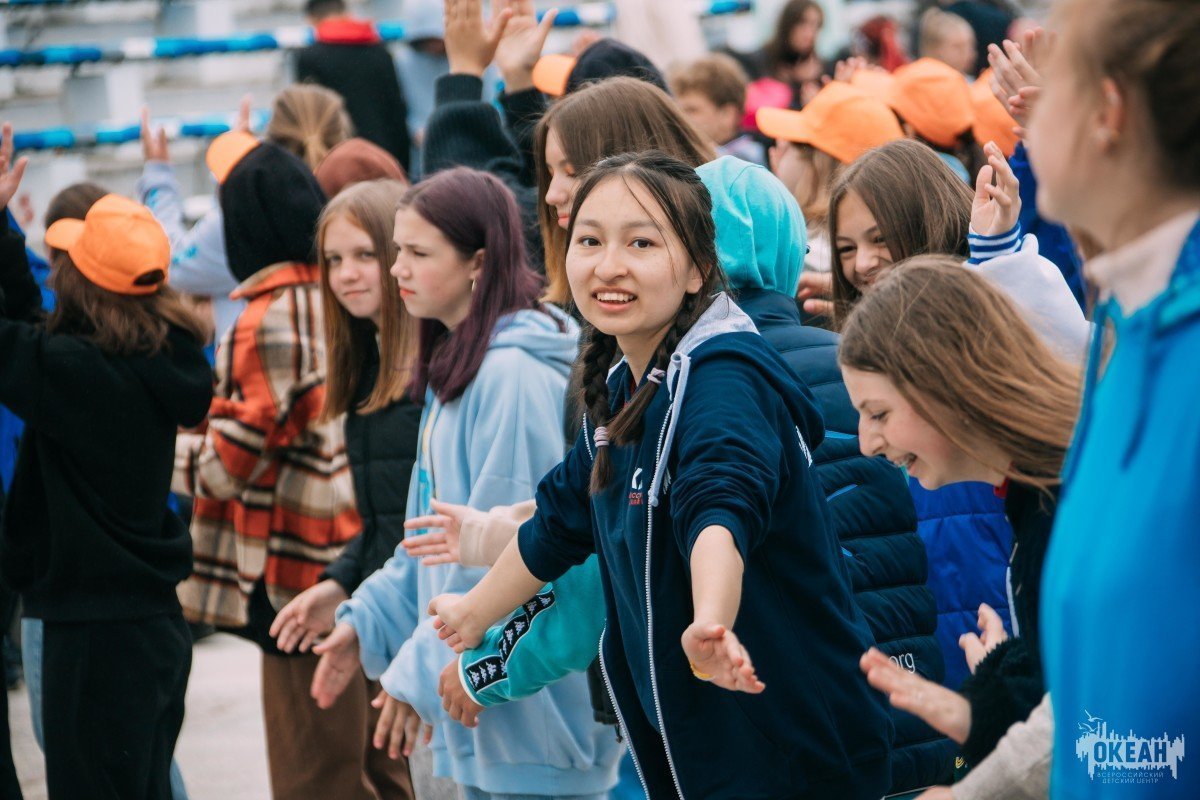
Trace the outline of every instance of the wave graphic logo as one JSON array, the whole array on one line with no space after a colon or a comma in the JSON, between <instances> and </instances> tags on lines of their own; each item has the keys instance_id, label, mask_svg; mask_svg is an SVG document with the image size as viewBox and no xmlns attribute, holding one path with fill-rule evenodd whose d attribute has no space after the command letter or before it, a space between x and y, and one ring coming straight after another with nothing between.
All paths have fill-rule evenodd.
<instances>
[{"instance_id":1,"label":"wave graphic logo","mask_svg":"<svg viewBox=\"0 0 1200 800\"><path fill-rule=\"evenodd\" d=\"M1165 779L1168 769L1172 779L1177 779L1179 762L1185 757L1185 741L1183 736L1171 738L1164 732L1161 737L1146 738L1137 736L1131 731L1126 735L1117 734L1109 730L1107 722L1100 717L1092 715L1085 710L1086 721L1077 724L1082 734L1076 741L1076 757L1087 764L1090 779L1104 783L1153 784Z\"/></svg>"}]
</instances>

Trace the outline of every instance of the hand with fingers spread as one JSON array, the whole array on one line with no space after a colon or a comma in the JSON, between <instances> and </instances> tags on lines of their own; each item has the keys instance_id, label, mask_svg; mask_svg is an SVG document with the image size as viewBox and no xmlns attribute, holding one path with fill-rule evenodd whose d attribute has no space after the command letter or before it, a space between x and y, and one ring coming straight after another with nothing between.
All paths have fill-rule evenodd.
<instances>
[{"instance_id":1,"label":"hand with fingers spread","mask_svg":"<svg viewBox=\"0 0 1200 800\"><path fill-rule=\"evenodd\" d=\"M313 647L313 652L321 657L314 675L311 687L311 695L322 709L329 709L345 689L356 672L360 670L359 657L359 641L357 633L353 627L345 623L337 624L328 637Z\"/></svg>"},{"instance_id":2,"label":"hand with fingers spread","mask_svg":"<svg viewBox=\"0 0 1200 800\"><path fill-rule=\"evenodd\" d=\"M277 640L277 647L284 652L308 652L318 637L330 631L334 625L334 616L338 605L349 597L345 590L334 580L328 579L320 582L299 594L280 610L272 624L268 634Z\"/></svg>"},{"instance_id":3,"label":"hand with fingers spread","mask_svg":"<svg viewBox=\"0 0 1200 800\"><path fill-rule=\"evenodd\" d=\"M438 693L442 698L442 704L452 720L457 721L467 728L474 728L478 726L478 716L486 709L474 700L463 685L460 673L459 659L455 658L443 671L439 679Z\"/></svg>"},{"instance_id":4,"label":"hand with fingers spread","mask_svg":"<svg viewBox=\"0 0 1200 800\"><path fill-rule=\"evenodd\" d=\"M874 647L864 654L860 660L860 667L874 688L887 695L893 706L918 716L934 728L961 745L966 741L971 729L971 710L969 702L961 695L905 669Z\"/></svg>"},{"instance_id":5,"label":"hand with fingers spread","mask_svg":"<svg viewBox=\"0 0 1200 800\"><path fill-rule=\"evenodd\" d=\"M382 710L373 737L373 746L378 750L386 750L390 759L399 759L402 755L406 758L411 757L420 736L427 746L432 739L432 727L424 723L412 706L394 698L383 691L372 702L372 707Z\"/></svg>"},{"instance_id":6,"label":"hand with fingers spread","mask_svg":"<svg viewBox=\"0 0 1200 800\"><path fill-rule=\"evenodd\" d=\"M14 137L12 124L5 122L0 128L0 210L6 209L19 187L29 160L24 156L13 163L14 149Z\"/></svg>"},{"instance_id":7,"label":"hand with fingers spread","mask_svg":"<svg viewBox=\"0 0 1200 800\"><path fill-rule=\"evenodd\" d=\"M482 640L486 628L475 621L470 609L470 604L461 595L444 594L435 597L430 601L428 612L433 619L433 624L440 638L457 653L478 646Z\"/></svg>"},{"instance_id":8,"label":"hand with fingers spread","mask_svg":"<svg viewBox=\"0 0 1200 800\"><path fill-rule=\"evenodd\" d=\"M508 0L507 7L512 13L495 52L495 62L505 83L505 92L509 94L533 88L532 71L541 55L557 14L557 8L548 10L539 24L532 0ZM502 0L495 0L493 7L493 18L497 18Z\"/></svg>"},{"instance_id":9,"label":"hand with fingers spread","mask_svg":"<svg viewBox=\"0 0 1200 800\"><path fill-rule=\"evenodd\" d=\"M477 76L481 77L494 59L499 45L513 12L509 7L500 8L486 26L483 20L480 0L445 0L445 25L444 40L451 73Z\"/></svg>"},{"instance_id":10,"label":"hand with fingers spread","mask_svg":"<svg viewBox=\"0 0 1200 800\"><path fill-rule=\"evenodd\" d=\"M1007 640L1008 636L1002 620L996 611L986 604L981 604L978 611L977 625L981 633L977 635L972 633L963 634L959 640L959 646L964 652L970 670L973 675L980 662L1003 641Z\"/></svg>"},{"instance_id":11,"label":"hand with fingers spread","mask_svg":"<svg viewBox=\"0 0 1200 800\"><path fill-rule=\"evenodd\" d=\"M149 107L143 106L141 112L140 136L143 152L144 162L169 162L169 153L166 132L162 125L153 130L151 126Z\"/></svg>"},{"instance_id":12,"label":"hand with fingers spread","mask_svg":"<svg viewBox=\"0 0 1200 800\"><path fill-rule=\"evenodd\" d=\"M797 298L803 301L803 310L809 314L828 317L833 317L834 308L832 300L833 288L833 277L831 273L806 270L801 273L797 294Z\"/></svg>"},{"instance_id":13,"label":"hand with fingers spread","mask_svg":"<svg viewBox=\"0 0 1200 800\"><path fill-rule=\"evenodd\" d=\"M993 71L991 90L1006 107L1022 128L1027 125L1029 115L1041 91L1042 77L1034 63L1039 63L1049 45L1049 40L1044 31L1039 28L1026 33L1023 45L1006 39L1001 46L993 44L988 46L988 61Z\"/></svg>"},{"instance_id":14,"label":"hand with fingers spread","mask_svg":"<svg viewBox=\"0 0 1200 800\"><path fill-rule=\"evenodd\" d=\"M459 548L462 525L468 518L487 519L485 513L467 506L445 503L434 500L431 504L433 514L408 520L403 524L406 530L430 529L429 533L404 538L401 543L409 556L422 558L422 563L427 566L460 562Z\"/></svg>"},{"instance_id":15,"label":"hand with fingers spread","mask_svg":"<svg viewBox=\"0 0 1200 800\"><path fill-rule=\"evenodd\" d=\"M734 633L722 625L696 621L685 630L681 639L684 652L696 677L728 690L757 694L765 690L765 685L758 679L749 655Z\"/></svg>"},{"instance_id":16,"label":"hand with fingers spread","mask_svg":"<svg viewBox=\"0 0 1200 800\"><path fill-rule=\"evenodd\" d=\"M977 234L992 236L1006 234L1017 225L1022 205L1019 193L1019 181L999 148L994 142L989 142L983 147L988 163L981 169L977 177L969 229Z\"/></svg>"}]
</instances>

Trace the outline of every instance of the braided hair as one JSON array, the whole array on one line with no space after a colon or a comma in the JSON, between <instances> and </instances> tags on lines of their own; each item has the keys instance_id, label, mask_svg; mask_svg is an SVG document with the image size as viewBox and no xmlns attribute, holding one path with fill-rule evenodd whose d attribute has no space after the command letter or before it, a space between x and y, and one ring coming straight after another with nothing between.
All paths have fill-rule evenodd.
<instances>
[{"instance_id":1,"label":"braided hair","mask_svg":"<svg viewBox=\"0 0 1200 800\"><path fill-rule=\"evenodd\" d=\"M619 350L617 340L589 323L585 324L585 345L582 352L581 402L594 429L596 444L590 490L594 494L601 492L611 479L611 463L606 446L638 441L643 433L643 416L659 390L676 347L712 302L714 295L725 288L725 279L717 258L711 196L692 167L657 150L649 152L619 155L600 161L588 172L575 196L567 238L571 242L576 219L585 200L600 184L610 179L633 180L642 186L659 206L659 214L649 214L654 219L662 217L681 242L690 262L699 270L703 282L699 293L685 295L673 321L652 356L650 376L616 415L612 413L607 376Z\"/></svg>"}]
</instances>

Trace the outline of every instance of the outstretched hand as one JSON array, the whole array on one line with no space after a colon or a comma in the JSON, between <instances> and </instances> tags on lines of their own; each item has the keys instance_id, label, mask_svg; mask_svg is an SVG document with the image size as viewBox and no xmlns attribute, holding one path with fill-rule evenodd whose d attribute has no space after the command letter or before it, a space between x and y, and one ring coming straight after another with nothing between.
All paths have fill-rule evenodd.
<instances>
[{"instance_id":1,"label":"outstretched hand","mask_svg":"<svg viewBox=\"0 0 1200 800\"><path fill-rule=\"evenodd\" d=\"M541 55L557 14L557 9L549 9L538 23L532 0L498 0L493 0L493 19L497 18L505 6L512 14L495 51L494 60L505 83L505 92L510 94L533 87L532 71Z\"/></svg>"},{"instance_id":2,"label":"outstretched hand","mask_svg":"<svg viewBox=\"0 0 1200 800\"><path fill-rule=\"evenodd\" d=\"M470 606L461 595L444 594L433 598L428 607L428 612L433 619L432 623L440 638L457 653L476 647L481 643L485 629L471 618Z\"/></svg>"},{"instance_id":3,"label":"outstretched hand","mask_svg":"<svg viewBox=\"0 0 1200 800\"><path fill-rule=\"evenodd\" d=\"M512 9L507 7L500 9L486 25L483 20L480 0L444 0L445 24L444 40L451 73L482 76L495 57L498 47L513 13Z\"/></svg>"},{"instance_id":4,"label":"outstretched hand","mask_svg":"<svg viewBox=\"0 0 1200 800\"><path fill-rule=\"evenodd\" d=\"M313 652L321 656L314 675L311 687L311 695L321 709L328 709L334 704L359 669L359 641L357 633L353 627L346 623L339 623L329 636L313 648Z\"/></svg>"},{"instance_id":5,"label":"outstretched hand","mask_svg":"<svg viewBox=\"0 0 1200 800\"><path fill-rule=\"evenodd\" d=\"M166 132L163 126L152 128L150 118L150 112L148 106L143 106L141 112L140 133L144 162L169 162L169 152Z\"/></svg>"},{"instance_id":6,"label":"outstretched hand","mask_svg":"<svg viewBox=\"0 0 1200 800\"><path fill-rule=\"evenodd\" d=\"M1028 123L1029 116L1041 92L1042 78L1039 68L1052 44L1050 36L1042 28L1035 28L1025 33L1020 43L1005 39L1002 45L991 44L988 48L988 61L993 71L991 87L993 93L1006 107L1011 115L1020 125L1019 133L1024 139L1024 129Z\"/></svg>"},{"instance_id":7,"label":"outstretched hand","mask_svg":"<svg viewBox=\"0 0 1200 800\"><path fill-rule=\"evenodd\" d=\"M459 671L461 662L456 658L449 663L440 675L438 692L442 699L442 704L451 719L461 723L464 727L473 728L478 726L478 717L485 709L472 698L463 685Z\"/></svg>"},{"instance_id":8,"label":"outstretched hand","mask_svg":"<svg viewBox=\"0 0 1200 800\"><path fill-rule=\"evenodd\" d=\"M428 746L432 737L432 727L424 722L410 704L392 697L383 690L372 702L372 706L381 710L373 738L373 745L378 751L386 748L389 758L396 760L402 755L406 758L410 757L417 743L419 737L423 737L424 743Z\"/></svg>"},{"instance_id":9,"label":"outstretched hand","mask_svg":"<svg viewBox=\"0 0 1200 800\"><path fill-rule=\"evenodd\" d=\"M403 524L406 530L416 530L431 529L429 533L405 537L401 543L409 556L422 558L422 563L427 566L460 562L460 540L462 524L470 517L479 516L487 517L485 513L464 505L445 503L435 500L430 503L434 514L409 519Z\"/></svg>"},{"instance_id":10,"label":"outstretched hand","mask_svg":"<svg viewBox=\"0 0 1200 800\"><path fill-rule=\"evenodd\" d=\"M860 658L860 667L871 686L887 695L893 706L918 716L932 727L961 745L967 740L971 726L971 710L969 702L960 695L901 667L878 649L873 647Z\"/></svg>"},{"instance_id":11,"label":"outstretched hand","mask_svg":"<svg viewBox=\"0 0 1200 800\"><path fill-rule=\"evenodd\" d=\"M766 687L757 677L749 654L733 632L722 625L698 621L692 623L684 632L681 639L684 652L690 662L694 673L702 680L706 680L724 689L755 694L761 693Z\"/></svg>"},{"instance_id":12,"label":"outstretched hand","mask_svg":"<svg viewBox=\"0 0 1200 800\"><path fill-rule=\"evenodd\" d=\"M1019 193L1020 184L1000 149L994 142L988 142L984 148L988 163L982 167L977 177L970 224L970 229L977 234L995 236L1007 233L1017 225L1022 205Z\"/></svg>"},{"instance_id":13,"label":"outstretched hand","mask_svg":"<svg viewBox=\"0 0 1200 800\"><path fill-rule=\"evenodd\" d=\"M973 633L967 633L962 635L959 640L959 646L963 650L970 671L973 675L980 662L1002 642L1008 638L1001 618L996 611L986 604L981 604L978 611L977 625L981 633L977 635Z\"/></svg>"},{"instance_id":14,"label":"outstretched hand","mask_svg":"<svg viewBox=\"0 0 1200 800\"><path fill-rule=\"evenodd\" d=\"M19 187L29 160L24 156L13 164L14 146L14 137L12 123L5 122L0 128L0 209L6 209Z\"/></svg>"},{"instance_id":15,"label":"outstretched hand","mask_svg":"<svg viewBox=\"0 0 1200 800\"><path fill-rule=\"evenodd\" d=\"M347 593L335 580L326 579L303 591L281 609L270 627L269 635L277 640L277 646L281 651L290 653L296 651L307 652L319 636L333 629L335 612L339 604L348 599Z\"/></svg>"}]
</instances>

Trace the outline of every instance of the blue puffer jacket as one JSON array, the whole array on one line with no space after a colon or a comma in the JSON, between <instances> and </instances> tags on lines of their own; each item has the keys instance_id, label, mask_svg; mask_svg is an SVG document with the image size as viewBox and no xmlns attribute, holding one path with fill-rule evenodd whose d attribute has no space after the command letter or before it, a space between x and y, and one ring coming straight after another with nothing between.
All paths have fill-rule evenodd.
<instances>
[{"instance_id":1,"label":"blue puffer jacket","mask_svg":"<svg viewBox=\"0 0 1200 800\"><path fill-rule=\"evenodd\" d=\"M941 650L936 639L937 607L926 582L928 570L925 548L917 532L916 514L902 472L881 458L862 457L856 436L858 416L845 389L836 357L838 334L802 325L796 303L788 295L767 291L743 291L738 298L739 306L749 315L760 332L812 391L826 424L826 439L813 453L815 471L822 484L849 569L856 598L880 649L904 666L933 681L942 682L945 670ZM916 717L892 707L895 728L891 792L901 792L948 781L956 746Z\"/></svg>"},{"instance_id":2,"label":"blue puffer jacket","mask_svg":"<svg viewBox=\"0 0 1200 800\"><path fill-rule=\"evenodd\" d=\"M918 517L918 531L925 545L930 567L928 585L937 602L938 618L937 637L945 659L946 673L943 685L956 690L970 673L958 643L960 636L967 632L977 633L978 606L986 602L1002 617L1007 630L1012 630L1007 599L1007 571L1013 533L1005 515L1004 500L996 495L993 487L980 483L951 484L934 491L926 490L910 477L910 488Z\"/></svg>"}]
</instances>

